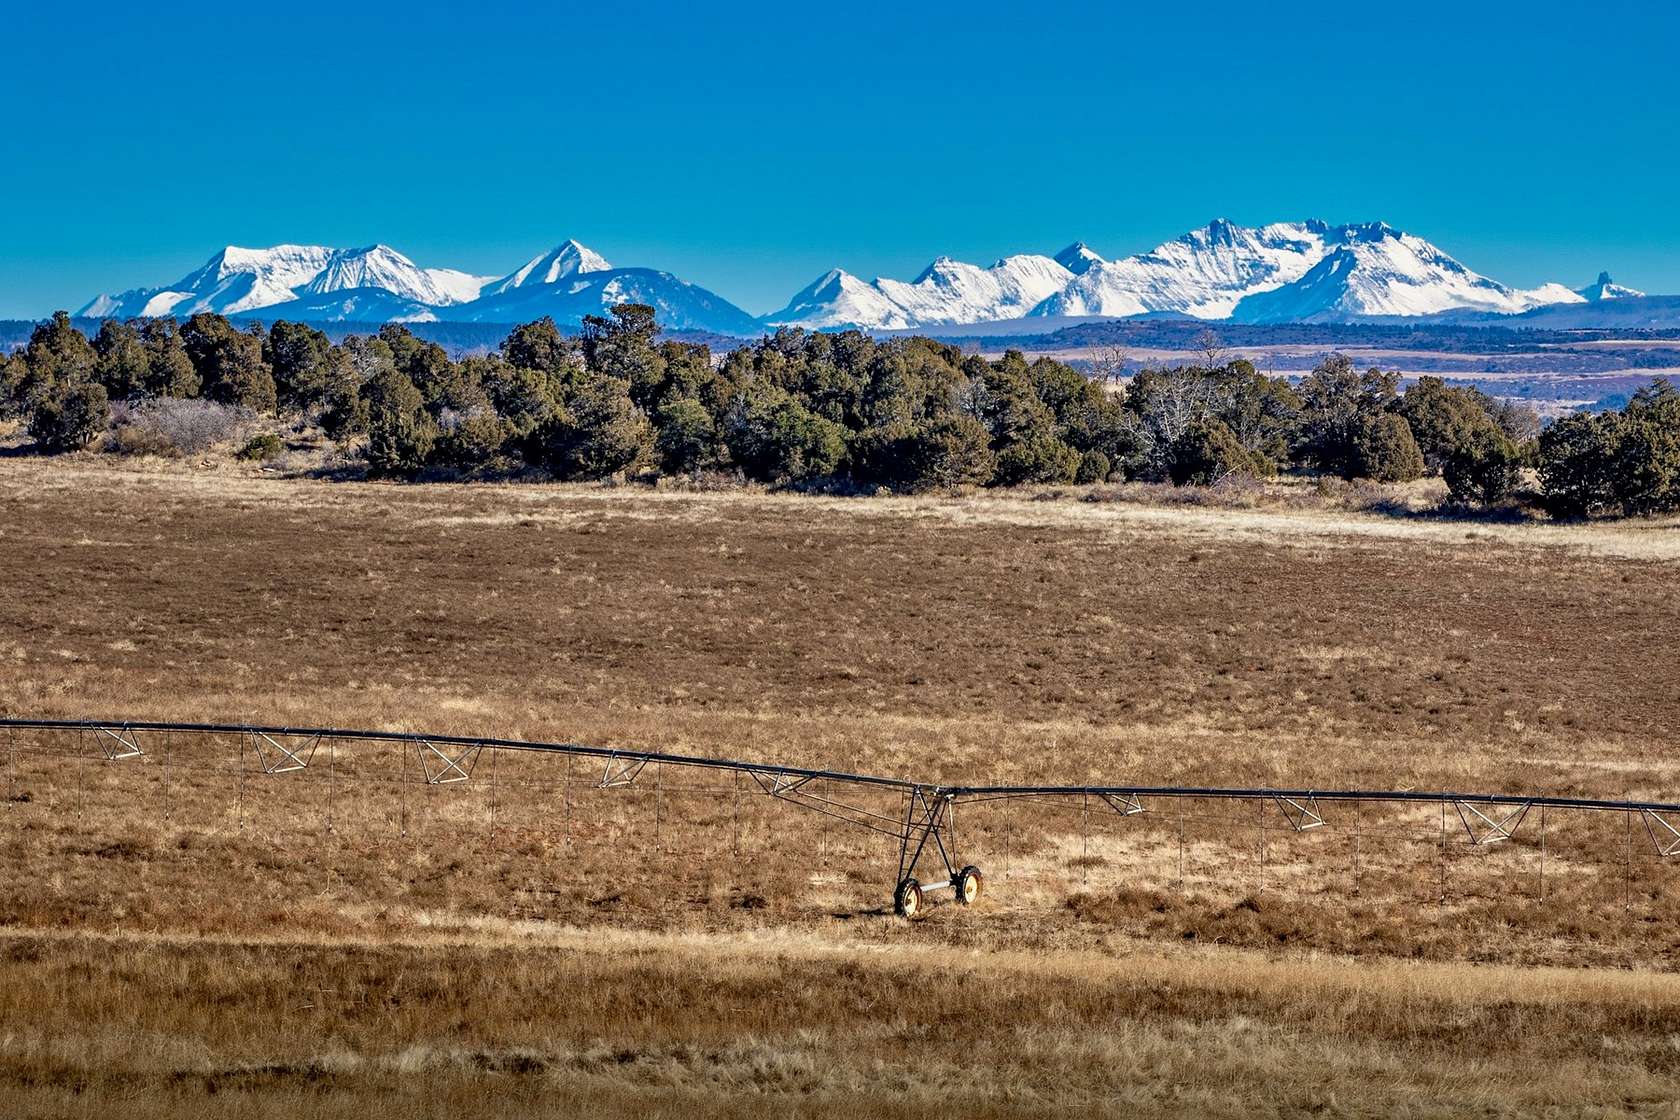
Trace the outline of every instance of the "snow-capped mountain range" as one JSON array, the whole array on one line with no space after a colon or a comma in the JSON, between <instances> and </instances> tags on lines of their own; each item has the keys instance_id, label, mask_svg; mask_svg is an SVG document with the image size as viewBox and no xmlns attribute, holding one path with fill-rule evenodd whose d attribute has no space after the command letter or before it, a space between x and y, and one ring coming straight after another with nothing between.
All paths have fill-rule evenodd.
<instances>
[{"instance_id":1,"label":"snow-capped mountain range","mask_svg":"<svg viewBox=\"0 0 1680 1120\"><path fill-rule=\"evenodd\" d=\"M604 257L571 239L500 278L477 276L449 269L425 269L387 245L353 249L284 245L266 249L225 248L204 266L173 284L96 297L76 314L90 317L185 316L204 311L274 320L383 322L447 321L513 323L549 316L568 326L626 301L652 304L667 327L744 335L760 331L758 320L716 295L665 272L643 268L615 268Z\"/></svg>"},{"instance_id":2,"label":"snow-capped mountain range","mask_svg":"<svg viewBox=\"0 0 1680 1120\"><path fill-rule=\"evenodd\" d=\"M264 249L226 248L177 283L94 298L77 313L88 317L183 316L199 312L311 321L446 321L516 323L547 315L566 326L623 302L649 303L668 328L747 336L780 326L880 330L945 328L1015 319L1165 315L1256 323L1341 321L1438 315L1516 315L1546 306L1638 297L1643 293L1613 283L1607 273L1578 291L1556 283L1521 291L1480 275L1428 242L1379 222L1333 226L1317 220L1246 227L1221 219L1141 254L1109 261L1078 241L1052 256L1018 253L985 267L939 256L913 280L862 279L836 267L821 276L777 311L757 319L718 295L654 268L616 268L599 254L571 239L499 278L419 265L387 245L350 249L289 245Z\"/></svg>"},{"instance_id":3,"label":"snow-capped mountain range","mask_svg":"<svg viewBox=\"0 0 1680 1120\"><path fill-rule=\"evenodd\" d=\"M1595 298L1554 283L1531 291L1517 290L1476 273L1426 241L1379 223L1332 226L1319 220L1247 228L1222 219L1140 254L1109 262L1080 242L1051 257L1014 255L985 270L940 259L911 285L881 278L868 284L841 270L832 270L783 309L766 317L767 323L825 328L852 325L878 329L937 326L1017 317L1126 316L1161 314L1252 322L1322 322L1374 317L1413 317L1460 309L1513 315L1539 306ZM1018 301L992 309L976 305L980 277L1031 277L1061 284L1023 312ZM913 287L915 301L902 297Z\"/></svg>"}]
</instances>

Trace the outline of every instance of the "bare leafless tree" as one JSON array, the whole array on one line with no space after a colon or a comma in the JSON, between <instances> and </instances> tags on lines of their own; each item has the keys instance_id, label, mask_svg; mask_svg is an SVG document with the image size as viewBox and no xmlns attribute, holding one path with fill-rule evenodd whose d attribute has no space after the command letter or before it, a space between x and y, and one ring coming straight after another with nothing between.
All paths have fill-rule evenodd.
<instances>
[{"instance_id":1,"label":"bare leafless tree","mask_svg":"<svg viewBox=\"0 0 1680 1120\"><path fill-rule=\"evenodd\" d=\"M1203 368L1211 371L1222 367L1225 363L1228 350L1221 336L1211 328L1205 328L1192 339L1192 345L1204 358Z\"/></svg>"},{"instance_id":2,"label":"bare leafless tree","mask_svg":"<svg viewBox=\"0 0 1680 1120\"><path fill-rule=\"evenodd\" d=\"M1129 351L1121 345L1116 344L1097 348L1088 362L1092 378L1100 383L1106 390L1113 392L1121 385L1129 360Z\"/></svg>"}]
</instances>

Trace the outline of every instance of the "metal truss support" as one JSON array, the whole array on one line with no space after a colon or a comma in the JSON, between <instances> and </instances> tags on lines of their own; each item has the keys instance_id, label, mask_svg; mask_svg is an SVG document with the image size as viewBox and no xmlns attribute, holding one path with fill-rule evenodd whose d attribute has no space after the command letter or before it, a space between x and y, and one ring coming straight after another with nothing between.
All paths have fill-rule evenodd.
<instances>
[{"instance_id":1,"label":"metal truss support","mask_svg":"<svg viewBox=\"0 0 1680 1120\"><path fill-rule=\"evenodd\" d=\"M1516 805L1497 818L1484 812L1474 804L1462 801L1453 801L1454 806L1473 846L1481 846L1512 839L1532 805L1527 802Z\"/></svg>"},{"instance_id":2,"label":"metal truss support","mask_svg":"<svg viewBox=\"0 0 1680 1120\"><path fill-rule=\"evenodd\" d=\"M786 775L753 770L748 770L749 774L764 793L774 796L783 796L798 790L814 779L809 775L791 777Z\"/></svg>"},{"instance_id":3,"label":"metal truss support","mask_svg":"<svg viewBox=\"0 0 1680 1120\"><path fill-rule=\"evenodd\" d=\"M258 760L261 773L274 774L293 772L306 769L321 741L321 735L312 735L305 744L295 747L290 747L265 732L255 731L250 734L251 746Z\"/></svg>"},{"instance_id":4,"label":"metal truss support","mask_svg":"<svg viewBox=\"0 0 1680 1120\"><path fill-rule=\"evenodd\" d=\"M897 838L902 837L898 818L826 794L833 793L821 785L821 780L812 775L790 775L750 769L746 771L762 793L845 823ZM824 793L816 792L818 788L825 788Z\"/></svg>"},{"instance_id":5,"label":"metal truss support","mask_svg":"<svg viewBox=\"0 0 1680 1120\"><path fill-rule=\"evenodd\" d=\"M99 726L94 728L94 741L106 761L117 761L139 757L143 757L145 753L139 744L137 734L125 723L120 727Z\"/></svg>"},{"instance_id":6,"label":"metal truss support","mask_svg":"<svg viewBox=\"0 0 1680 1120\"><path fill-rule=\"evenodd\" d=\"M1665 858L1680 855L1680 830L1663 815L1653 810L1640 810L1648 834L1658 855Z\"/></svg>"},{"instance_id":7,"label":"metal truss support","mask_svg":"<svg viewBox=\"0 0 1680 1120\"><path fill-rule=\"evenodd\" d=\"M1317 799L1309 794L1303 798L1287 796L1278 796L1273 799L1278 808L1293 831L1300 832L1324 826L1326 822L1319 809Z\"/></svg>"},{"instance_id":8,"label":"metal truss support","mask_svg":"<svg viewBox=\"0 0 1680 1120\"><path fill-rule=\"evenodd\" d=\"M1123 816L1139 814L1146 812L1146 808L1136 795L1121 795L1106 793L1099 793L1099 797L1118 813Z\"/></svg>"},{"instance_id":9,"label":"metal truss support","mask_svg":"<svg viewBox=\"0 0 1680 1120\"><path fill-rule=\"evenodd\" d=\"M645 757L635 757L621 760L616 754L608 757L601 777L596 784L596 788L605 789L632 785L649 760Z\"/></svg>"},{"instance_id":10,"label":"metal truss support","mask_svg":"<svg viewBox=\"0 0 1680 1120\"><path fill-rule=\"evenodd\" d=\"M470 744L453 756L440 749L428 740L421 740L416 743L416 751L427 785L447 784L468 781L483 750L483 743Z\"/></svg>"}]
</instances>

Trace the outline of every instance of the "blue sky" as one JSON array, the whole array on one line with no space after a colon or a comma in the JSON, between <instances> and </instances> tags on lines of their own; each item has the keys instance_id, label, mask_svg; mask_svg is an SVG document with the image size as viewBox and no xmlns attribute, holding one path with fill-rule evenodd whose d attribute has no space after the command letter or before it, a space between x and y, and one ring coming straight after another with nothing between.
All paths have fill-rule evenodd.
<instances>
[{"instance_id":1,"label":"blue sky","mask_svg":"<svg viewBox=\"0 0 1680 1120\"><path fill-rule=\"evenodd\" d=\"M1476 269L1523 287L1554 279L1581 286L1607 267L1622 283L1680 293L1680 13L1659 3L1253 3L957 5L746 5L300 4L256 12L243 5L20 5L8 14L0 90L12 129L0 169L0 317L31 317L108 290L175 280L226 243L392 244L420 262L499 274L569 236L621 263L664 267L763 313L827 268L909 277L940 252L977 261L1084 240L1109 257L1142 250L1220 215L1249 223L1317 216L1333 221L1380 218L1431 239Z\"/></svg>"}]
</instances>

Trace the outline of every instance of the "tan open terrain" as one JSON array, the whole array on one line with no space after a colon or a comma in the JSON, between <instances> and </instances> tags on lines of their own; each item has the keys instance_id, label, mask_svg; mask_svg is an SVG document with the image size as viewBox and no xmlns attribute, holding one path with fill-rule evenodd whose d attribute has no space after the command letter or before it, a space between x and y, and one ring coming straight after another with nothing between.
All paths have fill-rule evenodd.
<instances>
[{"instance_id":1,"label":"tan open terrain","mask_svg":"<svg viewBox=\"0 0 1680 1120\"><path fill-rule=\"evenodd\" d=\"M263 775L234 739L149 739L146 758L110 763L74 735L0 738L0 1116L726 1115L1670 1115L1680 1091L1680 881L1634 818L1530 815L1511 843L1476 848L1438 806L1325 810L1330 827L1295 834L1273 806L1195 801L1126 817L1073 802L961 809L961 855L987 869L988 893L973 910L943 904L914 926L891 917L892 842L738 789L727 775L653 768L628 789L595 790L598 767L498 754L458 786L424 785L414 756L392 747L325 747L304 772ZM578 487L337 484L88 457L0 460L0 707L6 714L267 722L564 739L945 780L1351 786L1679 798L1680 526L1501 526L1301 508L1171 508L1068 494L865 500Z\"/></svg>"}]
</instances>

